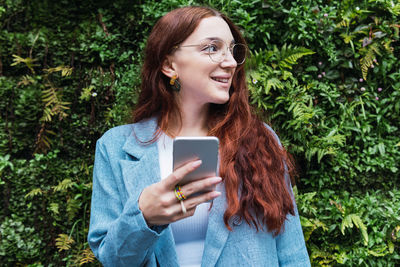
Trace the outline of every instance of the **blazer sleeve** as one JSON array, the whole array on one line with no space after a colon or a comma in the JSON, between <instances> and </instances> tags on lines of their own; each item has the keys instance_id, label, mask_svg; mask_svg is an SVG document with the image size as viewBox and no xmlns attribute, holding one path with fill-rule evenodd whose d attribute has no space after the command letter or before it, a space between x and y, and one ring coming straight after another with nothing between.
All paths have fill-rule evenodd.
<instances>
[{"instance_id":1,"label":"blazer sleeve","mask_svg":"<svg viewBox=\"0 0 400 267\"><path fill-rule=\"evenodd\" d=\"M311 266L309 257L305 243L304 237L297 208L295 201L293 196L293 200L295 215L288 214L285 222L283 231L277 236L276 241L277 250L279 263L279 266L287 266L293 267L297 266L300 267ZM285 175L292 194L293 195L292 188L290 184L289 176Z\"/></svg>"},{"instance_id":2,"label":"blazer sleeve","mask_svg":"<svg viewBox=\"0 0 400 267\"><path fill-rule=\"evenodd\" d=\"M123 204L120 197L121 193L118 188L119 186L118 174L115 167L110 162L110 158L105 147L100 138L96 145L95 161L93 172L93 187L91 205L91 213L89 230L88 235L88 242L97 259L105 266L142 266L155 259L153 251L156 243L165 227L149 228L138 206L138 199L130 198Z\"/></svg>"},{"instance_id":3,"label":"blazer sleeve","mask_svg":"<svg viewBox=\"0 0 400 267\"><path fill-rule=\"evenodd\" d=\"M286 183L288 186L293 199L295 215L288 214L285 222L283 231L277 236L276 241L277 250L279 262L279 266L296 267L294 266L302 267L307 266L311 266L309 257L306 246L298 212L294 197L289 175L286 167L285 177ZM282 145L278 137L269 125L265 124L266 128L272 132L278 141L279 145Z\"/></svg>"}]
</instances>

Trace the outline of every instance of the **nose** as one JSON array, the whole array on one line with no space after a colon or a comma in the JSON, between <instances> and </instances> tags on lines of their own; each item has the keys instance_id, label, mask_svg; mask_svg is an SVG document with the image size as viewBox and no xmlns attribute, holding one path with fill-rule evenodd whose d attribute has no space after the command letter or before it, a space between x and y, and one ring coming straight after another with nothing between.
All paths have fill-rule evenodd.
<instances>
[{"instance_id":1,"label":"nose","mask_svg":"<svg viewBox=\"0 0 400 267\"><path fill-rule=\"evenodd\" d=\"M227 49L224 60L221 63L221 67L224 68L235 68L237 67L237 63L233 56L233 55L230 49Z\"/></svg>"}]
</instances>

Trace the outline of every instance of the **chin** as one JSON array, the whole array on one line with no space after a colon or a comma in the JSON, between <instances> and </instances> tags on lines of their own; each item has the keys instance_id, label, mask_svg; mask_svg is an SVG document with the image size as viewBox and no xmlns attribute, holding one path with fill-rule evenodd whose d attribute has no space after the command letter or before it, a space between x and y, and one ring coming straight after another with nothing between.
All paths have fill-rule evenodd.
<instances>
[{"instance_id":1,"label":"chin","mask_svg":"<svg viewBox=\"0 0 400 267\"><path fill-rule=\"evenodd\" d=\"M230 97L229 96L228 94L226 97L222 97L215 99L213 99L215 100L211 102L214 104L224 104L228 102Z\"/></svg>"}]
</instances>

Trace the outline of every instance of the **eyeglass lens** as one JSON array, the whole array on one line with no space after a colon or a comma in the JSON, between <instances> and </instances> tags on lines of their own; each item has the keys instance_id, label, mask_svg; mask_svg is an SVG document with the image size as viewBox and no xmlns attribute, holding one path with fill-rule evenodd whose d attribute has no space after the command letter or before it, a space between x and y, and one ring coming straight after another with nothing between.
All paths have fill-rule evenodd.
<instances>
[{"instance_id":1,"label":"eyeglass lens","mask_svg":"<svg viewBox=\"0 0 400 267\"><path fill-rule=\"evenodd\" d=\"M228 52L227 46L223 41L217 40L213 40L208 44L208 48L207 51L210 57L214 62L218 62L219 63L223 61L226 57L226 53ZM246 53L246 47L242 44L233 44L230 48L230 52L231 52L237 64L241 64L245 61Z\"/></svg>"}]
</instances>

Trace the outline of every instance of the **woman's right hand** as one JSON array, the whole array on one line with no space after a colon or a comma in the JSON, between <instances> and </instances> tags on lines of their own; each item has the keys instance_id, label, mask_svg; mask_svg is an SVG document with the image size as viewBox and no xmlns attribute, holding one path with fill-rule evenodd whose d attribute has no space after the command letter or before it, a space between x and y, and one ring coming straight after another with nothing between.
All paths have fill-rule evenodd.
<instances>
[{"instance_id":1,"label":"woman's right hand","mask_svg":"<svg viewBox=\"0 0 400 267\"><path fill-rule=\"evenodd\" d=\"M201 165L201 160L195 160L197 161L192 161L175 170L171 175L157 183L150 185L143 190L139 198L139 207L146 221L149 226L158 225L164 225L193 215L197 205L211 200L221 195L221 193L216 191L212 191L191 197L190 196L194 194L221 182L221 177L209 177L191 182L181 187L181 192L188 198L182 202L188 211L184 214L182 211L181 205L174 192L175 186L189 173L193 171Z\"/></svg>"}]
</instances>

